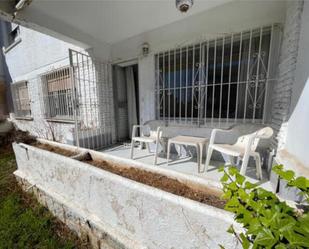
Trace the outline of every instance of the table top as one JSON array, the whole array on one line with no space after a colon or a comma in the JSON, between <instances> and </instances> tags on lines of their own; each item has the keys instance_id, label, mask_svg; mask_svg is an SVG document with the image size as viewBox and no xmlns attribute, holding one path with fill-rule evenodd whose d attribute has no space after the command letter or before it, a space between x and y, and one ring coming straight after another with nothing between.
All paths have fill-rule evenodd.
<instances>
[{"instance_id":1,"label":"table top","mask_svg":"<svg viewBox=\"0 0 309 249\"><path fill-rule=\"evenodd\" d=\"M177 136L170 139L169 138L169 143L175 143L194 144L205 143L209 141L209 139L207 138L201 137L185 136Z\"/></svg>"}]
</instances>

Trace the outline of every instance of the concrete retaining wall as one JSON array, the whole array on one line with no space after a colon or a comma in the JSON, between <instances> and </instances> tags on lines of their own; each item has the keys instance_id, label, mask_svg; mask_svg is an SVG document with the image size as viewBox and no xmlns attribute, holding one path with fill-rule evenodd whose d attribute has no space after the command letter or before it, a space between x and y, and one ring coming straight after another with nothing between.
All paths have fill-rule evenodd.
<instances>
[{"instance_id":1,"label":"concrete retaining wall","mask_svg":"<svg viewBox=\"0 0 309 249\"><path fill-rule=\"evenodd\" d=\"M222 244L227 248L237 248L238 246L235 238L226 231L233 222L233 217L231 213L150 187L72 159L24 144L13 144L19 169L14 173L20 181L36 190L37 196L52 212L80 234L86 234L96 248L100 248L107 241L120 248L219 248L218 244ZM92 152L94 157L99 158L100 152ZM76 147L65 145L65 148L77 149ZM100 154L104 158L104 154Z\"/></svg>"}]
</instances>

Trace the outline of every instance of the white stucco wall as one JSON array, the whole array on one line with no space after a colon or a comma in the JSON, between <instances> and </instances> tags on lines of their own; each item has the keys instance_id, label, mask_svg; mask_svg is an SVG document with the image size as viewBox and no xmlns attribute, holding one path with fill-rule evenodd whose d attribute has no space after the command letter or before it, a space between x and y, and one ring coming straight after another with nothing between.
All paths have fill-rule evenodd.
<instances>
[{"instance_id":1,"label":"white stucco wall","mask_svg":"<svg viewBox=\"0 0 309 249\"><path fill-rule=\"evenodd\" d=\"M206 39L224 33L236 32L274 23L283 22L285 11L285 3L282 1L258 1L244 2L234 1L200 13L196 14L179 21L141 34L117 43L111 44L111 61L115 62L139 57L138 61L139 69L139 89L140 111L140 124L155 119L155 97L154 92L155 86L154 53L168 48L172 48L187 43L191 43L201 39ZM62 60L69 44L55 39L55 38L38 33L33 34L34 32L22 27L22 38L24 41L8 53L8 61L11 66L13 64L18 65L18 71L10 70L13 77L24 74L45 64L48 64L50 60ZM141 45L144 42L149 42L151 53L146 57L140 57ZM29 36L37 42L30 42L26 41ZM99 54L96 46L92 52L96 55ZM106 50L106 44L102 44L101 50ZM25 58L30 61L24 65ZM37 55L45 55L39 59ZM36 56L32 52L36 50ZM54 46L55 41L59 42Z\"/></svg>"},{"instance_id":2,"label":"white stucco wall","mask_svg":"<svg viewBox=\"0 0 309 249\"><path fill-rule=\"evenodd\" d=\"M286 16L282 32L281 42L279 48L280 48L276 71L276 80L272 86L271 99L271 107L270 111L271 125L275 132L272 143L272 147L276 149L281 149L285 146L287 131L287 122L290 115L291 98L296 87L295 80L297 61L297 57L299 53L299 37L301 26L301 20L303 8L303 0L286 1Z\"/></svg>"},{"instance_id":3,"label":"white stucco wall","mask_svg":"<svg viewBox=\"0 0 309 249\"><path fill-rule=\"evenodd\" d=\"M117 238L125 248L144 248L155 249L160 248L164 249L177 248L219 248L220 243L226 248L240 248L236 238L226 230L233 223L238 231L239 227L235 224L231 213L150 187L72 159L30 146L22 144L14 144L14 149L16 156L18 167L15 175L25 180L50 196L63 204L69 204L70 212L81 214L80 223L88 222L106 228L101 233L112 233L112 236ZM63 209L57 210L52 206L53 211L58 216L65 217ZM103 153L101 159L105 160ZM100 157L98 152L95 157ZM98 239L103 236L99 234Z\"/></svg>"},{"instance_id":4,"label":"white stucco wall","mask_svg":"<svg viewBox=\"0 0 309 249\"><path fill-rule=\"evenodd\" d=\"M309 1L304 1L302 10L298 44L294 45L298 47L297 57L294 61L295 66L293 66L294 73L293 84L291 84L287 90L283 87L279 88L283 91L289 92L290 102L290 107L285 111L289 111L287 119L282 125L282 126L285 131L281 139L281 143L285 146L279 149L276 158L277 163L284 164L285 168L294 170L299 175L309 177L309 158L308 154L309 150L308 144L309 138L309 73L308 69L309 61L309 51L308 47L309 41Z\"/></svg>"},{"instance_id":5,"label":"white stucco wall","mask_svg":"<svg viewBox=\"0 0 309 249\"><path fill-rule=\"evenodd\" d=\"M155 61L153 56L149 56L145 57L141 57L138 62L139 84L139 95L140 117L140 124L144 124L147 121L156 119L155 118L156 113L155 108L155 71Z\"/></svg>"},{"instance_id":6,"label":"white stucco wall","mask_svg":"<svg viewBox=\"0 0 309 249\"><path fill-rule=\"evenodd\" d=\"M298 102L299 98L301 95L308 79L309 74L308 70L309 56L309 7L309 1L305 0L303 3L303 7L301 19L300 30L298 49L299 51L297 59L296 69L295 80L293 87L290 110L292 115L293 111Z\"/></svg>"},{"instance_id":7,"label":"white stucco wall","mask_svg":"<svg viewBox=\"0 0 309 249\"><path fill-rule=\"evenodd\" d=\"M308 156L309 148L308 144L309 138L309 72L308 68L309 62L309 1L304 1L304 5L302 17L300 37L299 46L299 51L297 61L296 70L295 83L293 87L293 91L291 107L291 114L290 118L288 122L288 126L286 144L286 149L300 161L305 167L309 169L309 154Z\"/></svg>"},{"instance_id":8,"label":"white stucco wall","mask_svg":"<svg viewBox=\"0 0 309 249\"><path fill-rule=\"evenodd\" d=\"M20 34L21 42L14 47L5 54L6 62L9 69L9 72L13 80L17 79L22 76L27 75L34 71L40 71L42 68L50 66L50 64L55 63L61 63L61 61L69 57L68 50L70 48L77 50L81 50L80 48L68 43L62 41L48 35L43 34L24 27L20 26ZM68 63L68 60L65 62Z\"/></svg>"},{"instance_id":9,"label":"white stucco wall","mask_svg":"<svg viewBox=\"0 0 309 249\"><path fill-rule=\"evenodd\" d=\"M17 120L13 119L18 128L22 130L29 131L32 135L47 138L47 134L50 129L44 118L44 112L42 104L41 106L42 97L42 93L40 85L40 75L49 71L69 65L69 54L68 49L70 48L78 51L82 51L82 49L66 42L64 42L55 38L24 27L20 26L20 34L21 42L5 53L5 57L8 70L13 82L16 82L26 80L28 83L28 88L31 110L31 116L32 120ZM72 135L74 124L62 123L50 123L54 132L55 132L57 141L65 142L68 137L72 137ZM51 138L50 133L48 138Z\"/></svg>"},{"instance_id":10,"label":"white stucco wall","mask_svg":"<svg viewBox=\"0 0 309 249\"><path fill-rule=\"evenodd\" d=\"M284 149L288 151L291 155L291 160L298 160L305 168L309 169L309 147L308 143L309 139L309 83L309 74L306 81L306 85L290 118L288 122L287 133L286 144Z\"/></svg>"},{"instance_id":11,"label":"white stucco wall","mask_svg":"<svg viewBox=\"0 0 309 249\"><path fill-rule=\"evenodd\" d=\"M69 60L65 60L58 63L50 65L48 67L39 68L41 69L35 71L15 78L15 81L23 80L27 80L28 84L28 90L30 103L31 113L31 119L16 119L15 115L11 114L12 120L18 129L30 132L30 134L39 137L47 139L52 139L51 132L52 131L54 132L57 141L66 142L67 139L72 137L74 127L73 123L46 123L44 112L45 114L44 108L42 104L42 90L40 85L41 83L37 73L42 73L48 71L55 66L57 68L63 66L60 64L67 65L68 61Z\"/></svg>"},{"instance_id":12,"label":"white stucco wall","mask_svg":"<svg viewBox=\"0 0 309 249\"><path fill-rule=\"evenodd\" d=\"M295 81L293 87L291 102L291 106L290 110L292 114L296 105L297 105L299 98L301 95L307 82L309 74L308 72L309 52L308 46L309 44L309 1L304 1L303 5L303 9L301 19L298 48L299 53L298 54L296 66Z\"/></svg>"},{"instance_id":13,"label":"white stucco wall","mask_svg":"<svg viewBox=\"0 0 309 249\"><path fill-rule=\"evenodd\" d=\"M142 34L112 45L111 52L113 62L131 59L139 57L139 73L140 99L141 103L140 108L140 119L141 123L155 119L155 98L154 94L155 82L154 69L154 54L167 49L172 49L185 44L190 44L201 40L205 40L219 35L223 33L227 33L238 32L258 27L275 23L284 23L285 17L285 10L286 6L284 1L235 1L189 17L185 19ZM150 53L146 58L140 56L141 52L141 45L145 42L149 43L150 47Z\"/></svg>"}]
</instances>

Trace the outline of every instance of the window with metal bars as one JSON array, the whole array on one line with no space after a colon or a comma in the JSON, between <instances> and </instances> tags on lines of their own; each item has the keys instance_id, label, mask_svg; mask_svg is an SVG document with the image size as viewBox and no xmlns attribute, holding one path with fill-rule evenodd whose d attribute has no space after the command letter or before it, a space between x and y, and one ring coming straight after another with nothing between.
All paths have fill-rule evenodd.
<instances>
[{"instance_id":1,"label":"window with metal bars","mask_svg":"<svg viewBox=\"0 0 309 249\"><path fill-rule=\"evenodd\" d=\"M236 122L240 120L252 120L253 122L262 121L265 115L266 107L265 103L266 101L268 84L271 80L269 76L269 62L271 55L271 45L273 26L268 26L239 33L235 33L211 40L161 53L156 55L157 87L157 118L167 121L182 121L203 124L208 122L219 121Z\"/></svg>"},{"instance_id":2,"label":"window with metal bars","mask_svg":"<svg viewBox=\"0 0 309 249\"><path fill-rule=\"evenodd\" d=\"M72 81L71 77L70 68L66 67L67 68L58 69L46 74L42 76L43 90L43 99L45 110L45 114L47 118L71 120L73 119Z\"/></svg>"},{"instance_id":3,"label":"window with metal bars","mask_svg":"<svg viewBox=\"0 0 309 249\"><path fill-rule=\"evenodd\" d=\"M26 81L21 81L19 82L14 83L11 85L12 93L12 97L13 101L14 111L16 117L30 117L31 115L31 111L29 95L28 88L28 82Z\"/></svg>"}]
</instances>

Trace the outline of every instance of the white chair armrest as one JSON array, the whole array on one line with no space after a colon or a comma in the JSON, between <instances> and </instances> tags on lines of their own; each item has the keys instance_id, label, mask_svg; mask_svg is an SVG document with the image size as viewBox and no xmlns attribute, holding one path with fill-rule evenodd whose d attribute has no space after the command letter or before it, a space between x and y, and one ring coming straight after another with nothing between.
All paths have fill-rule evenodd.
<instances>
[{"instance_id":1,"label":"white chair armrest","mask_svg":"<svg viewBox=\"0 0 309 249\"><path fill-rule=\"evenodd\" d=\"M133 125L132 134L132 138L135 137L136 137L136 133L138 128L141 129L145 127L150 127L147 125ZM142 132L141 133L142 135Z\"/></svg>"},{"instance_id":2,"label":"white chair armrest","mask_svg":"<svg viewBox=\"0 0 309 249\"><path fill-rule=\"evenodd\" d=\"M220 129L213 129L211 135L209 143L209 145L213 145L215 141L215 136L216 138L217 133L227 133L231 132L231 129L226 130Z\"/></svg>"},{"instance_id":3,"label":"white chair armrest","mask_svg":"<svg viewBox=\"0 0 309 249\"><path fill-rule=\"evenodd\" d=\"M253 142L254 144L256 137L257 139L257 135L256 132L254 133L252 133L245 136L248 138L247 143L245 149L245 154L247 153L251 154L250 153L255 151L255 147L253 150L252 148Z\"/></svg>"},{"instance_id":4,"label":"white chair armrest","mask_svg":"<svg viewBox=\"0 0 309 249\"><path fill-rule=\"evenodd\" d=\"M157 129L156 140L157 144L158 143L160 138L161 138L162 134L162 129L163 128L159 127Z\"/></svg>"}]
</instances>

